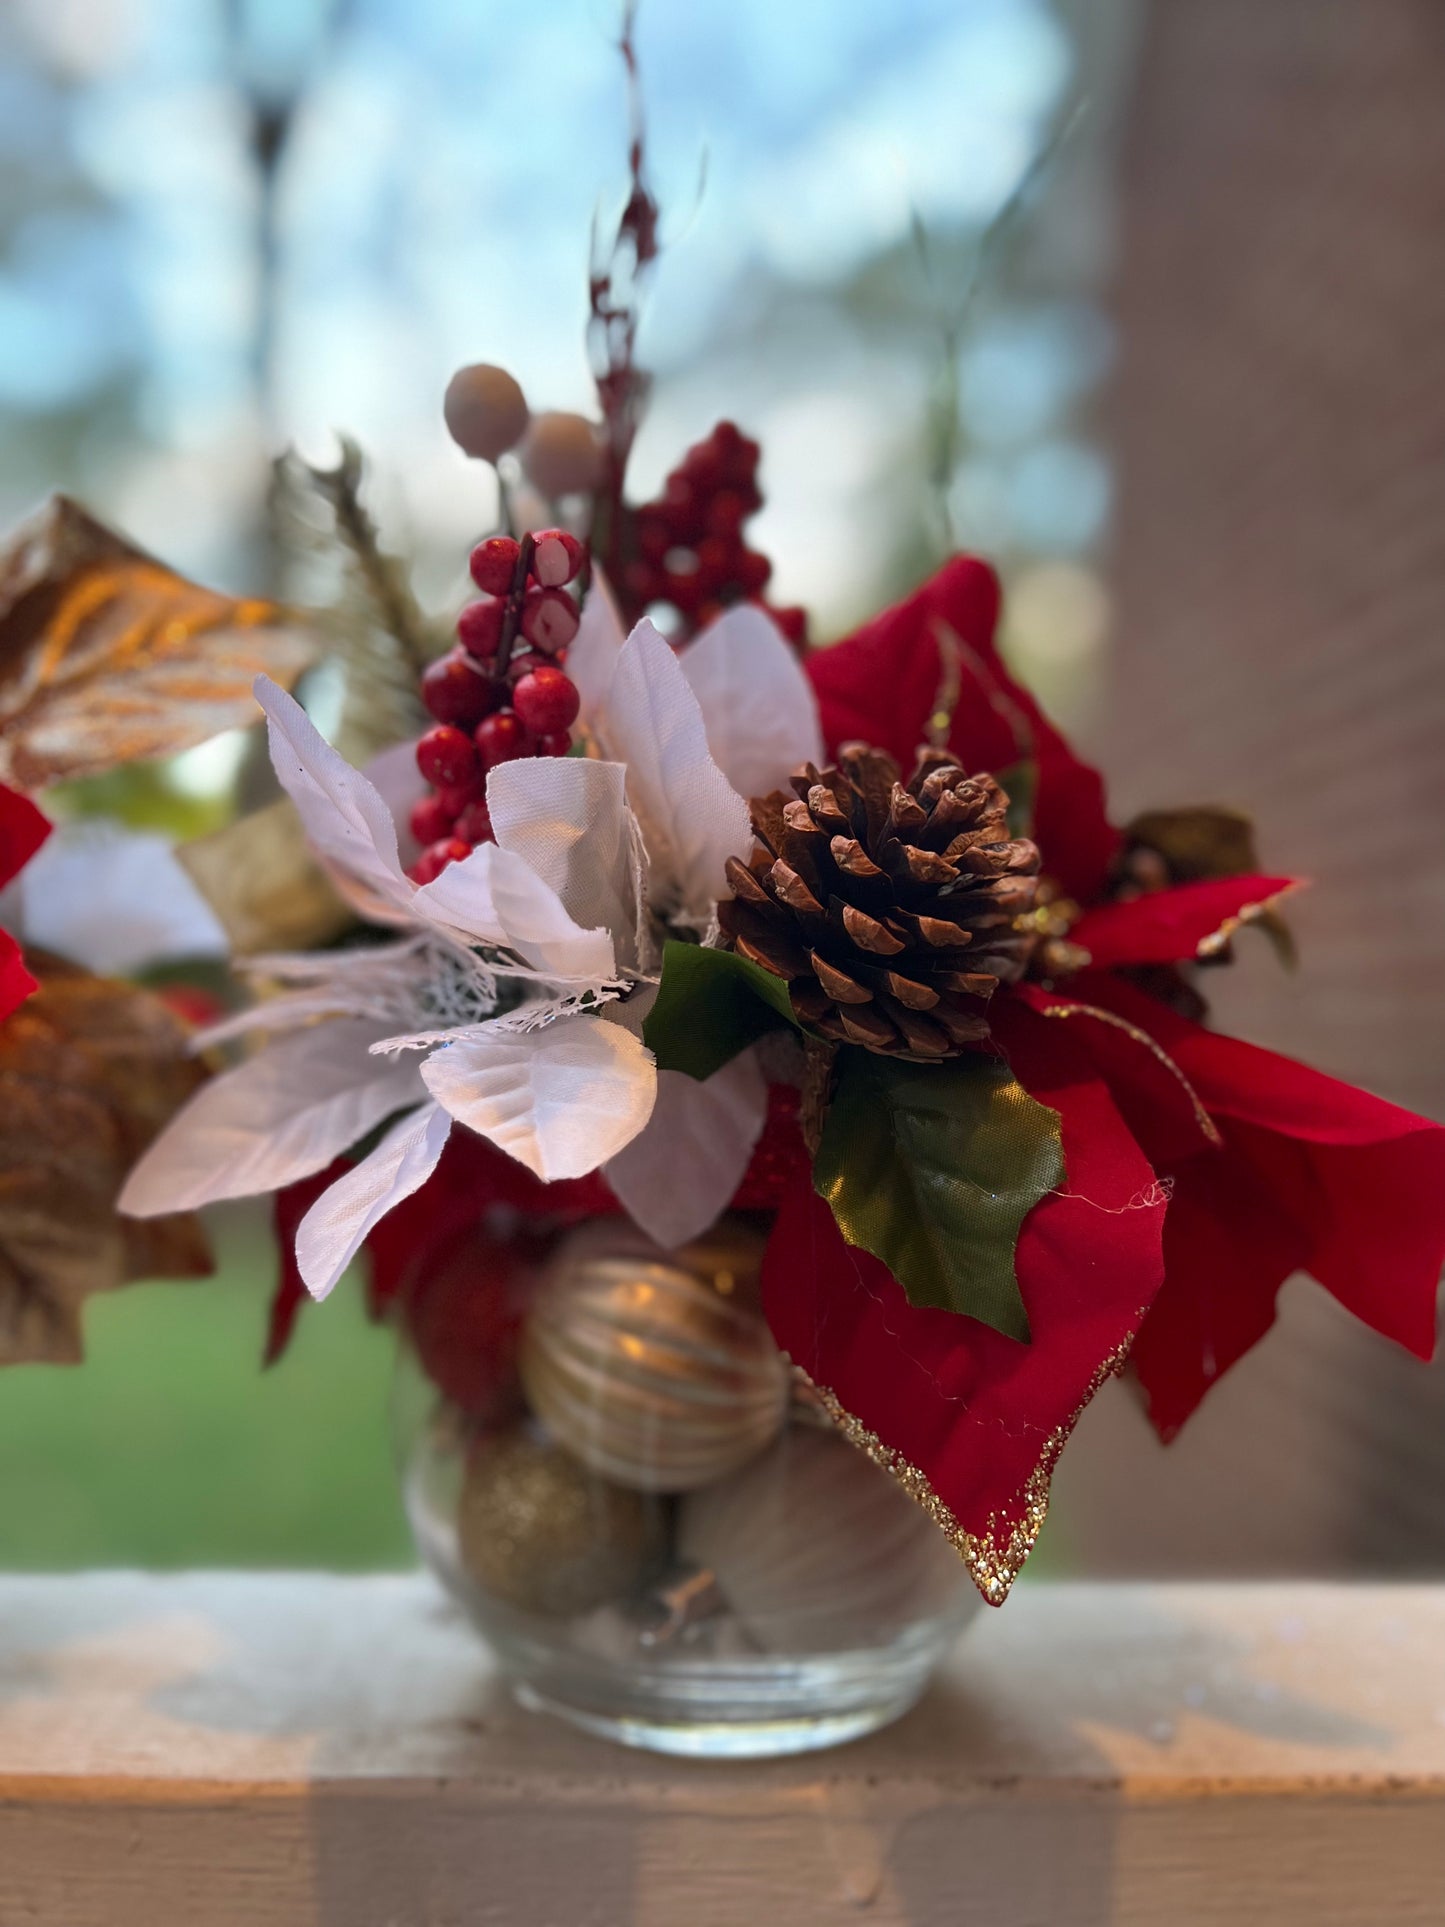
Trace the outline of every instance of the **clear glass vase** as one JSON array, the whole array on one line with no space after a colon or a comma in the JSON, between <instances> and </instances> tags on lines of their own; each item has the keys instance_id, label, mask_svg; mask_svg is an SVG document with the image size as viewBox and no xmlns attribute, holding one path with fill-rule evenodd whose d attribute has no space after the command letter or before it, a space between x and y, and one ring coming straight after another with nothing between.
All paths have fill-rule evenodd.
<instances>
[{"instance_id":1,"label":"clear glass vase","mask_svg":"<svg viewBox=\"0 0 1445 1927\"><path fill-rule=\"evenodd\" d=\"M406 1508L420 1552L490 1643L523 1703L625 1743L688 1755L746 1757L809 1750L857 1737L905 1713L980 1601L959 1560L923 1512L842 1435L774 1346L756 1304L760 1227L732 1219L681 1252L661 1253L623 1220L602 1220L564 1237L505 1314L479 1321L497 1335L484 1371L436 1370L436 1340L403 1347L394 1413ZM498 1290L479 1275L476 1294Z\"/></svg>"}]
</instances>

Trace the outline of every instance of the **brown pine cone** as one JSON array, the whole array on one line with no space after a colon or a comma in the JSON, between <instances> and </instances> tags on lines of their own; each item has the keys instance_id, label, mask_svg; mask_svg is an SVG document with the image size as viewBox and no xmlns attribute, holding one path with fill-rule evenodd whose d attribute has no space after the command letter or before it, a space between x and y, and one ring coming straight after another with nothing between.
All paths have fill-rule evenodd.
<instances>
[{"instance_id":1,"label":"brown pine cone","mask_svg":"<svg viewBox=\"0 0 1445 1927\"><path fill-rule=\"evenodd\" d=\"M793 798L781 790L749 804L759 845L748 864L730 859L727 874L735 895L718 906L720 926L735 951L788 981L794 1010L802 1023L830 1039L921 1062L943 1058L988 1035L984 1003L1000 982L1015 982L1026 969L1034 937L1014 924L1034 906L1040 853L1032 842L1009 836L1006 795L991 775L968 776L944 751L926 751L906 788L891 756L858 744L841 750L838 766L821 771L810 765L792 778Z\"/></svg>"}]
</instances>

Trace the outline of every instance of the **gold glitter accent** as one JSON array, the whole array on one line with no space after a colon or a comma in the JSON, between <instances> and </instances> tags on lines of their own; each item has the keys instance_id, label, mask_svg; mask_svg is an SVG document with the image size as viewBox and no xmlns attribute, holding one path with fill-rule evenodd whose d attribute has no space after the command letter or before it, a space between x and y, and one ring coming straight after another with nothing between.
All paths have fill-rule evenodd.
<instances>
[{"instance_id":1,"label":"gold glitter accent","mask_svg":"<svg viewBox=\"0 0 1445 1927\"><path fill-rule=\"evenodd\" d=\"M1235 934L1248 925L1271 916L1279 903L1298 886L1292 885L1259 902L1242 905L1237 913L1228 917L1212 932L1200 940L1196 946L1196 956L1204 961L1214 958L1224 951Z\"/></svg>"},{"instance_id":2,"label":"gold glitter accent","mask_svg":"<svg viewBox=\"0 0 1445 1927\"><path fill-rule=\"evenodd\" d=\"M1083 1003L1069 1003L1048 1005L1041 1014L1051 1018L1065 1018L1073 1016L1089 1016L1119 1029L1150 1052L1176 1079L1189 1099L1199 1128L1208 1141L1216 1146L1223 1144L1221 1135L1194 1088L1179 1065L1148 1033L1111 1011Z\"/></svg>"},{"instance_id":3,"label":"gold glitter accent","mask_svg":"<svg viewBox=\"0 0 1445 1927\"><path fill-rule=\"evenodd\" d=\"M1099 1364L1080 1403L1068 1419L1049 1434L1036 1465L1022 1488L1022 1515L1004 1527L997 1512L992 1513L981 1536L969 1532L939 1496L926 1475L849 1412L831 1389L819 1384L799 1366L792 1367L802 1382L823 1406L844 1437L890 1475L941 1530L960 1555L986 1603L1001 1607L1035 1544L1047 1515L1052 1474L1064 1447L1084 1410L1105 1382L1121 1372L1133 1341L1132 1334ZM1135 1329L1144 1317L1145 1307L1136 1314Z\"/></svg>"}]
</instances>

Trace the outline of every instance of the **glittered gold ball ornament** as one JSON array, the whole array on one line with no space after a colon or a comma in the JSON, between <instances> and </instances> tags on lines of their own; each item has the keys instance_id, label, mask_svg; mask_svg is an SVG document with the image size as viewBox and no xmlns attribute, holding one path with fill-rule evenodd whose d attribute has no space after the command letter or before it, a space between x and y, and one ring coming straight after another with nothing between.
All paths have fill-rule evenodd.
<instances>
[{"instance_id":1,"label":"glittered gold ball ornament","mask_svg":"<svg viewBox=\"0 0 1445 1927\"><path fill-rule=\"evenodd\" d=\"M444 420L453 439L467 455L493 463L521 440L528 427L529 413L523 390L507 370L485 363L468 365L458 370L449 381L444 400Z\"/></svg>"},{"instance_id":2,"label":"glittered gold ball ornament","mask_svg":"<svg viewBox=\"0 0 1445 1927\"><path fill-rule=\"evenodd\" d=\"M961 1614L977 1596L958 1556L928 1516L880 1469L836 1431L796 1425L734 1478L689 1495L682 1503L677 1542L680 1559L712 1573L724 1601L764 1651L805 1652L874 1644L889 1629L930 1615Z\"/></svg>"},{"instance_id":3,"label":"glittered gold ball ornament","mask_svg":"<svg viewBox=\"0 0 1445 1927\"><path fill-rule=\"evenodd\" d=\"M604 451L597 427L579 414L553 410L533 417L519 451L523 471L530 483L550 502L569 495L590 493L602 483L604 467Z\"/></svg>"},{"instance_id":4,"label":"glittered gold ball ornament","mask_svg":"<svg viewBox=\"0 0 1445 1927\"><path fill-rule=\"evenodd\" d=\"M743 1266L744 1243L706 1247L698 1257L703 1276L689 1264L689 1250L663 1254L626 1226L589 1227L562 1246L526 1317L519 1361L523 1387L533 1410L560 1445L596 1473L637 1491L680 1493L725 1477L765 1448L784 1424L791 1374L761 1318L732 1296Z\"/></svg>"},{"instance_id":5,"label":"glittered gold ball ornament","mask_svg":"<svg viewBox=\"0 0 1445 1927\"><path fill-rule=\"evenodd\" d=\"M457 1514L458 1548L463 1566L485 1593L519 1610L561 1618L582 1613L636 1590L658 1556L659 1528L655 1507L635 1492L622 1490L592 1475L575 1458L553 1445L519 1429L481 1441L467 1462Z\"/></svg>"}]
</instances>

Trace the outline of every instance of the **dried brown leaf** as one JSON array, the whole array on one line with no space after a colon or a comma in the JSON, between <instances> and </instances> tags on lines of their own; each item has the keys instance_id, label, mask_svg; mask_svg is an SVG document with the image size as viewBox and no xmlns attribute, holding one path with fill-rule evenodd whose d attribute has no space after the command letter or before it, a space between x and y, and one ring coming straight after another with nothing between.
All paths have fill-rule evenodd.
<instances>
[{"instance_id":1,"label":"dried brown leaf","mask_svg":"<svg viewBox=\"0 0 1445 1927\"><path fill-rule=\"evenodd\" d=\"M59 494L19 529L0 555L0 780L25 790L184 750L226 729L257 720L251 685L260 671L289 687L316 652L316 640L297 615L265 600L231 598L191 583L92 518L74 502Z\"/></svg>"},{"instance_id":2,"label":"dried brown leaf","mask_svg":"<svg viewBox=\"0 0 1445 1927\"><path fill-rule=\"evenodd\" d=\"M299 817L290 799L284 797L209 835L179 847L177 855L219 918L235 955L250 955L270 950L309 950L334 940L356 919L310 852Z\"/></svg>"},{"instance_id":3,"label":"dried brown leaf","mask_svg":"<svg viewBox=\"0 0 1445 1927\"><path fill-rule=\"evenodd\" d=\"M161 1128L204 1079L205 1072L187 1053L187 1032L178 1018L153 994L32 952L27 959L41 988L0 1027L0 1365L30 1361L75 1362L81 1357L81 1314L86 1298L138 1279L199 1277L211 1269L209 1250L198 1220L188 1213L141 1222L118 1217L114 1203L128 1171Z\"/></svg>"}]
</instances>

